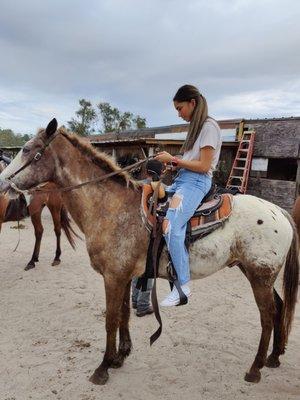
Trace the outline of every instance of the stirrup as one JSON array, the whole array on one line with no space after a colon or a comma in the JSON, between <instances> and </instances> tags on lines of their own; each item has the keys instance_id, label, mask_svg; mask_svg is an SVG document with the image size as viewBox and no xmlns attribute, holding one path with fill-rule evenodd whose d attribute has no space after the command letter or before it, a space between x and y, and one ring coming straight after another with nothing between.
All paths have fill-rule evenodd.
<instances>
[{"instance_id":1,"label":"stirrup","mask_svg":"<svg viewBox=\"0 0 300 400\"><path fill-rule=\"evenodd\" d=\"M169 261L166 268L169 276L169 283L172 291L174 284L178 292L180 300L179 304L176 306L184 305L188 303L188 298L183 291L180 284L179 283L176 271L173 265L172 260L169 260Z\"/></svg>"}]
</instances>

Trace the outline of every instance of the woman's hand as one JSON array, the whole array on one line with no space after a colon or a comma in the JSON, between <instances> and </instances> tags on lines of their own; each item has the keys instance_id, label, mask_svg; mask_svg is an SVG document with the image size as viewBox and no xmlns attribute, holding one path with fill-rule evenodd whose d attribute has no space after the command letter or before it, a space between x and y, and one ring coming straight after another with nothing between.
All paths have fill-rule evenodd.
<instances>
[{"instance_id":1,"label":"woman's hand","mask_svg":"<svg viewBox=\"0 0 300 400\"><path fill-rule=\"evenodd\" d=\"M159 152L155 157L155 159L161 161L163 163L170 163L172 161L173 157L172 155L165 151L161 152Z\"/></svg>"}]
</instances>

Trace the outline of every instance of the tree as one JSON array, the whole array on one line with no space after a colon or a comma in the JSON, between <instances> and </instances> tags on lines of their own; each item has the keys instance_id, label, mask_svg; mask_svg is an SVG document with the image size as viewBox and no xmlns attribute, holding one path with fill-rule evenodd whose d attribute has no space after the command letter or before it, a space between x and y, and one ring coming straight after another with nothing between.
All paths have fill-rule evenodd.
<instances>
[{"instance_id":1,"label":"tree","mask_svg":"<svg viewBox=\"0 0 300 400\"><path fill-rule=\"evenodd\" d=\"M80 108L76 112L77 119L73 118L68 123L69 129L81 136L85 136L90 134L94 132L93 126L95 122L97 116L96 112L92 106L91 102L84 99L80 99L79 102Z\"/></svg>"},{"instance_id":2,"label":"tree","mask_svg":"<svg viewBox=\"0 0 300 400\"><path fill-rule=\"evenodd\" d=\"M118 109L112 106L106 102L102 102L97 105L102 119L103 125L103 132L118 132L123 131L127 129L140 129L146 127L146 119L141 117L142 116L132 114L132 113L127 111L123 113Z\"/></svg>"},{"instance_id":3,"label":"tree","mask_svg":"<svg viewBox=\"0 0 300 400\"><path fill-rule=\"evenodd\" d=\"M133 120L133 122L135 125L137 129L141 129L146 127L146 118L140 117L142 116L137 115Z\"/></svg>"},{"instance_id":4,"label":"tree","mask_svg":"<svg viewBox=\"0 0 300 400\"><path fill-rule=\"evenodd\" d=\"M16 134L10 129L1 129L0 127L0 147L4 147L23 146L30 138L31 137L27 134L22 135L18 134Z\"/></svg>"}]
</instances>

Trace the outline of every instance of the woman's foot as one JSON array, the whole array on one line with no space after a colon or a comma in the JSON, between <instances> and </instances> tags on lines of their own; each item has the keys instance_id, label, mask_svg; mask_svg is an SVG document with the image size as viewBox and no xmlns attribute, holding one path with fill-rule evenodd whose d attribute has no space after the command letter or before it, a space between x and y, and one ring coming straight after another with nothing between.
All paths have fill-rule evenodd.
<instances>
[{"instance_id":1,"label":"woman's foot","mask_svg":"<svg viewBox=\"0 0 300 400\"><path fill-rule=\"evenodd\" d=\"M174 286L172 290L169 294L160 304L160 306L165 307L175 306L179 304L180 303L180 299L179 294L175 286ZM181 286L181 288L184 294L188 297L191 295L191 291L187 283L186 285Z\"/></svg>"}]
</instances>

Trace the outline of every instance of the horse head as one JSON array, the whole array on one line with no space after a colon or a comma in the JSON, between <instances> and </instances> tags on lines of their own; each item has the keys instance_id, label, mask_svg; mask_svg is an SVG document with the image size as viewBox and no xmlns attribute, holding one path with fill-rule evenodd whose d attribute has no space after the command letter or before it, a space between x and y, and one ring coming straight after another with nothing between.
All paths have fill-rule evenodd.
<instances>
[{"instance_id":1,"label":"horse head","mask_svg":"<svg viewBox=\"0 0 300 400\"><path fill-rule=\"evenodd\" d=\"M50 145L57 135L57 122L54 117L49 123L46 129L39 130L35 137L29 140L20 151L14 159L3 171L0 175L0 193L9 191L9 195L13 196L14 189L26 190L36 186L41 183L52 180L54 169L54 165L55 161L53 153L50 149Z\"/></svg>"}]
</instances>

